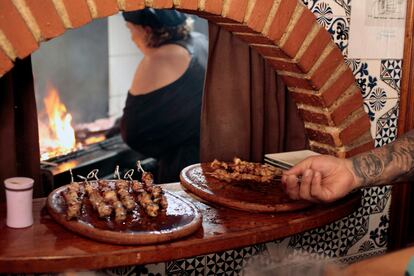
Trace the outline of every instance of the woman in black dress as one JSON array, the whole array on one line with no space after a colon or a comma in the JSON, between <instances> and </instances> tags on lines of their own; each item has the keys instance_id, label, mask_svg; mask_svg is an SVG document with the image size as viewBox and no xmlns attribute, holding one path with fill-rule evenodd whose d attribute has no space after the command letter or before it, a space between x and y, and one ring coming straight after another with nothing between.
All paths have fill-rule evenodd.
<instances>
[{"instance_id":1,"label":"woman in black dress","mask_svg":"<svg viewBox=\"0 0 414 276\"><path fill-rule=\"evenodd\" d=\"M178 181L180 171L186 166L199 162L201 97L203 90L208 51L208 41L204 35L191 31L190 23L187 16L174 10L163 10L145 9L140 11L130 12L124 12L123 15L131 32L132 39L144 56L137 68L128 94L121 122L121 133L124 140L131 148L149 157L154 157L158 162L158 173L157 182L162 183Z\"/></svg>"}]
</instances>

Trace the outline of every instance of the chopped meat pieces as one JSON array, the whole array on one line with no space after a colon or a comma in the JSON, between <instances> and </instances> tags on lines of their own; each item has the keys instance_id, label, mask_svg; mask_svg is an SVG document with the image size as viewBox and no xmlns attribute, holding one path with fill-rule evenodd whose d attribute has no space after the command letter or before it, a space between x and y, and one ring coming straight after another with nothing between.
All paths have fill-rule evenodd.
<instances>
[{"instance_id":1,"label":"chopped meat pieces","mask_svg":"<svg viewBox=\"0 0 414 276\"><path fill-rule=\"evenodd\" d=\"M232 163L222 162L215 159L214 161L210 163L210 166L214 171L208 174L215 178L228 182L237 181L241 181L245 180L258 182L263 183L269 182L282 174L282 170L278 168L265 164L256 163L244 161L239 158L235 157Z\"/></svg>"}]
</instances>

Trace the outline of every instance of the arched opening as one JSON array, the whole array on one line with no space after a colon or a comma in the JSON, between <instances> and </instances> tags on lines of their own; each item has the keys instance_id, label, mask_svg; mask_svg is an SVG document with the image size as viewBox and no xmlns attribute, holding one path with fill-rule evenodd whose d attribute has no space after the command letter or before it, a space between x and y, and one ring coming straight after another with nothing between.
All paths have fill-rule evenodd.
<instances>
[{"instance_id":1,"label":"arched opening","mask_svg":"<svg viewBox=\"0 0 414 276\"><path fill-rule=\"evenodd\" d=\"M311 148L318 152L344 157L350 156L373 147L373 143L369 130L369 120L363 108L363 101L359 89L356 85L351 71L345 64L341 53L331 40L326 31L318 25L313 15L301 2L285 0L279 1L229 1L184 0L180 1L130 1L126 0L112 1L82 1L49 1L35 2L5 1L0 4L3 15L0 21L0 26L2 30L0 58L0 74L3 74L12 68L16 58L23 58L36 50L42 41L59 36L67 29L76 28L88 23L95 18L105 17L123 10L137 10L145 7L162 8L173 8L198 15L230 31L259 52L283 78L302 115Z\"/></svg>"}]
</instances>

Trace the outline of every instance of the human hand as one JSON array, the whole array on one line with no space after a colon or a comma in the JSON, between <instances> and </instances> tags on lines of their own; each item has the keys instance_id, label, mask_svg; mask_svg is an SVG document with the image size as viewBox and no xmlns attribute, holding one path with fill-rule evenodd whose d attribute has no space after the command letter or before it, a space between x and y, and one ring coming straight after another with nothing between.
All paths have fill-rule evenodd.
<instances>
[{"instance_id":1,"label":"human hand","mask_svg":"<svg viewBox=\"0 0 414 276\"><path fill-rule=\"evenodd\" d=\"M351 161L346 159L340 159L332 156L324 155L310 157L302 161L289 170L285 172L282 178L282 183L287 194L293 199L297 200L302 199L314 202L331 202L343 197L351 191L359 186L358 181L354 173Z\"/></svg>"}]
</instances>

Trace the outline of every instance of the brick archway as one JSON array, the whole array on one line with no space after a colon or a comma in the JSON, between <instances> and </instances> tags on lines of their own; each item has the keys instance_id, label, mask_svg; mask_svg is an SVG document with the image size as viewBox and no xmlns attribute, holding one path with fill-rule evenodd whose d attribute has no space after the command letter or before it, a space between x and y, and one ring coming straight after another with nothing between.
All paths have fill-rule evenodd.
<instances>
[{"instance_id":1,"label":"brick archway","mask_svg":"<svg viewBox=\"0 0 414 276\"><path fill-rule=\"evenodd\" d=\"M36 50L41 42L61 35L68 29L77 28L88 23L95 18L107 17L123 10L138 10L145 7L162 8L173 8L197 15L217 24L226 29L247 43L264 57L283 78L301 113L312 150L345 158L374 147L370 132L370 122L363 108L363 100L352 73L344 61L342 54L332 41L327 31L318 24L313 14L299 0L41 0L1 0L0 5L0 77L12 68L16 58L24 58Z\"/></svg>"}]
</instances>

